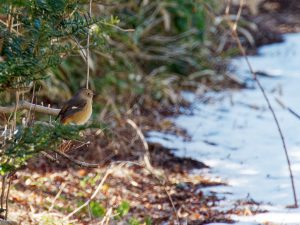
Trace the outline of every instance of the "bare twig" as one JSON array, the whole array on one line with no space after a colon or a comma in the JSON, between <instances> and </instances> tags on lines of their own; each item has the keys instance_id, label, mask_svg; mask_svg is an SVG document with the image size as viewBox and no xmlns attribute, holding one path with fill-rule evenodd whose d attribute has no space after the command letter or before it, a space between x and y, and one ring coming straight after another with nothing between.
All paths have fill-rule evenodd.
<instances>
[{"instance_id":1,"label":"bare twig","mask_svg":"<svg viewBox=\"0 0 300 225\"><path fill-rule=\"evenodd\" d=\"M232 24L232 29L235 30L237 29L238 23L239 20L241 16L242 10L244 4L244 0L240 0L239 8L237 14L236 19L233 25Z\"/></svg>"},{"instance_id":2,"label":"bare twig","mask_svg":"<svg viewBox=\"0 0 300 225\"><path fill-rule=\"evenodd\" d=\"M284 104L279 98L275 97L275 99L279 105L283 108L287 110L294 116L299 119L300 119L300 115L292 109Z\"/></svg>"},{"instance_id":3,"label":"bare twig","mask_svg":"<svg viewBox=\"0 0 300 225\"><path fill-rule=\"evenodd\" d=\"M263 96L265 100L272 115L282 142L283 149L285 154L289 172L291 183L294 201L294 203L293 207L298 208L298 204L295 185L294 183L294 179L291 167L291 164L286 144L284 136L279 122L276 114L268 97L266 92L265 92L264 88L255 73L249 60L245 50L241 43L236 30L236 26L234 26L230 20L227 20L229 26L230 26L232 33L233 38L236 40L238 47L246 62L249 69ZM243 0L240 0L240 10L243 6ZM228 12L225 13L229 13L229 10Z\"/></svg>"},{"instance_id":4,"label":"bare twig","mask_svg":"<svg viewBox=\"0 0 300 225\"><path fill-rule=\"evenodd\" d=\"M17 111L19 103L19 99L20 95L18 91L16 91L15 95L16 99L16 103L14 111L13 126L13 132L16 128L17 118Z\"/></svg>"},{"instance_id":5,"label":"bare twig","mask_svg":"<svg viewBox=\"0 0 300 225\"><path fill-rule=\"evenodd\" d=\"M10 8L10 12L8 16L7 25L8 31L11 32L13 26L14 20L14 16L13 16L15 9L11 4Z\"/></svg>"},{"instance_id":6,"label":"bare twig","mask_svg":"<svg viewBox=\"0 0 300 225\"><path fill-rule=\"evenodd\" d=\"M46 152L42 151L41 154L43 155L51 161L56 162L58 165L60 163L58 159L55 158Z\"/></svg>"},{"instance_id":7,"label":"bare twig","mask_svg":"<svg viewBox=\"0 0 300 225\"><path fill-rule=\"evenodd\" d=\"M53 150L54 152L63 157L67 159L73 163L77 165L82 167L93 168L97 168L101 166L103 164L99 164L89 163L77 160L69 156L69 155L57 150Z\"/></svg>"},{"instance_id":8,"label":"bare twig","mask_svg":"<svg viewBox=\"0 0 300 225\"><path fill-rule=\"evenodd\" d=\"M147 142L141 130L136 124L133 120L129 119L127 119L126 122L134 128L137 133L139 137L142 142L144 149L145 149L144 160L146 166L149 170L153 170L153 168L151 164L150 159L149 147Z\"/></svg>"},{"instance_id":9,"label":"bare twig","mask_svg":"<svg viewBox=\"0 0 300 225\"><path fill-rule=\"evenodd\" d=\"M168 197L169 201L171 204L173 211L175 214L178 225L180 225L180 221L178 216L178 212L176 208L173 200L165 185L165 184L160 182L161 186L162 185L165 192Z\"/></svg>"},{"instance_id":10,"label":"bare twig","mask_svg":"<svg viewBox=\"0 0 300 225\"><path fill-rule=\"evenodd\" d=\"M27 114L26 126L28 123L29 125L29 123L31 119L31 115L32 105L31 106L28 111ZM34 81L33 86L33 90L31 100L31 105L32 103L33 105L35 94L36 88L36 84Z\"/></svg>"},{"instance_id":11,"label":"bare twig","mask_svg":"<svg viewBox=\"0 0 300 225\"><path fill-rule=\"evenodd\" d=\"M133 32L136 30L134 29L129 28L131 29L125 29L115 25L105 22L100 21L100 23L101 23L105 25L110 26L117 29L118 30L124 32Z\"/></svg>"},{"instance_id":12,"label":"bare twig","mask_svg":"<svg viewBox=\"0 0 300 225\"><path fill-rule=\"evenodd\" d=\"M107 225L109 221L111 216L112 216L112 213L113 211L111 206L107 211L105 215L102 220L101 219L100 225Z\"/></svg>"},{"instance_id":13,"label":"bare twig","mask_svg":"<svg viewBox=\"0 0 300 225\"><path fill-rule=\"evenodd\" d=\"M51 204L51 206L50 206L48 211L51 211L54 207L56 200L58 199L66 185L66 183L63 183L60 187L59 191L58 192L54 198Z\"/></svg>"},{"instance_id":14,"label":"bare twig","mask_svg":"<svg viewBox=\"0 0 300 225\"><path fill-rule=\"evenodd\" d=\"M60 109L46 107L28 102L29 101L20 101L16 108L16 106L15 105L9 106L0 106L0 113L12 113L16 110L14 109L21 110L25 109L30 110L34 107L36 112L43 113L43 114L47 114L56 116L59 113Z\"/></svg>"},{"instance_id":15,"label":"bare twig","mask_svg":"<svg viewBox=\"0 0 300 225\"><path fill-rule=\"evenodd\" d=\"M0 209L3 210L4 199L6 184L6 177L8 176L4 175L2 177L1 191L0 204Z\"/></svg>"},{"instance_id":16,"label":"bare twig","mask_svg":"<svg viewBox=\"0 0 300 225\"><path fill-rule=\"evenodd\" d=\"M71 217L83 208L89 205L92 200L96 197L98 193L101 189L102 188L104 183L109 175L111 174L112 170L113 167L111 166L109 167L108 167L104 175L94 192L90 198L83 204L79 207L77 208L72 212L67 215L66 219L69 219ZM120 167L126 165L123 163L118 166Z\"/></svg>"},{"instance_id":17,"label":"bare twig","mask_svg":"<svg viewBox=\"0 0 300 225\"><path fill-rule=\"evenodd\" d=\"M6 195L5 210L5 219L7 219L8 213L8 205L9 195L12 179L10 176L8 183L8 186Z\"/></svg>"},{"instance_id":18,"label":"bare twig","mask_svg":"<svg viewBox=\"0 0 300 225\"><path fill-rule=\"evenodd\" d=\"M177 222L179 225L180 223L180 221L178 215L177 210L171 196L167 190L165 184L160 178L160 175L162 174L159 174L155 171L150 162L150 156L149 147L147 142L141 130L132 119L128 119L125 121L135 129L143 144L145 151L144 157L145 169L147 169L154 177L158 181L161 186L163 186L164 190L166 193L171 204L173 210L176 216ZM137 164L140 166L142 165Z\"/></svg>"},{"instance_id":19,"label":"bare twig","mask_svg":"<svg viewBox=\"0 0 300 225\"><path fill-rule=\"evenodd\" d=\"M87 66L86 84L86 86L87 90L89 88L89 84L90 68L90 47L89 49L90 41L90 29L88 29L87 42L86 58ZM89 3L89 15L91 18L92 12L92 0L90 0Z\"/></svg>"}]
</instances>

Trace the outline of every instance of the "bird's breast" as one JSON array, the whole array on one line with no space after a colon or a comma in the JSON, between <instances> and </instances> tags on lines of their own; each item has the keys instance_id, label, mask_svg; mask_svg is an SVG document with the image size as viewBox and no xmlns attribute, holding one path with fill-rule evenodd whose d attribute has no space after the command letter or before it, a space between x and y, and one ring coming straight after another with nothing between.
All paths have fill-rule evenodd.
<instances>
[{"instance_id":1,"label":"bird's breast","mask_svg":"<svg viewBox=\"0 0 300 225\"><path fill-rule=\"evenodd\" d=\"M86 106L79 111L71 115L64 119L63 123L65 124L74 123L78 125L81 125L86 123L90 118L92 114L92 104L90 103L91 104L86 104Z\"/></svg>"}]
</instances>

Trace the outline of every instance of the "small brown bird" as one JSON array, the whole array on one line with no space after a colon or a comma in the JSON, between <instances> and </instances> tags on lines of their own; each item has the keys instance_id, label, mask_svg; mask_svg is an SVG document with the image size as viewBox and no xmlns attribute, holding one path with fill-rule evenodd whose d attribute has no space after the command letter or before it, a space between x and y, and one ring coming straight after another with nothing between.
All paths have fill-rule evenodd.
<instances>
[{"instance_id":1,"label":"small brown bird","mask_svg":"<svg viewBox=\"0 0 300 225\"><path fill-rule=\"evenodd\" d=\"M68 124L73 123L77 125L81 125L87 122L91 116L92 112L92 102L94 95L92 91L88 89L84 88L82 88L69 100L65 103L56 118L60 117L60 120L62 124Z\"/></svg>"}]
</instances>

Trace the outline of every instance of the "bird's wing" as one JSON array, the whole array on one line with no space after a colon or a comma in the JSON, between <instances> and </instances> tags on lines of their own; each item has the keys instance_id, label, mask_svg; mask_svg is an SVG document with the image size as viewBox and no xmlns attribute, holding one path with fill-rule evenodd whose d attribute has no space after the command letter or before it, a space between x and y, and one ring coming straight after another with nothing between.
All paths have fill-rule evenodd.
<instances>
[{"instance_id":1,"label":"bird's wing","mask_svg":"<svg viewBox=\"0 0 300 225\"><path fill-rule=\"evenodd\" d=\"M71 99L65 103L56 118L57 119L60 115L61 117L61 119L63 119L79 111L83 108L84 108L87 103L85 100L81 99L75 99L73 98Z\"/></svg>"}]
</instances>

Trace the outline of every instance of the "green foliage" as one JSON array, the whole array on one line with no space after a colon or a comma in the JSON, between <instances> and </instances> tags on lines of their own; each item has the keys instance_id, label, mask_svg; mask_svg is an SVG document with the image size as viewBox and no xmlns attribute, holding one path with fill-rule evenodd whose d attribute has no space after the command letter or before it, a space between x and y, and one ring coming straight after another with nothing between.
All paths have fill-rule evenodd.
<instances>
[{"instance_id":1,"label":"green foliage","mask_svg":"<svg viewBox=\"0 0 300 225\"><path fill-rule=\"evenodd\" d=\"M54 127L48 125L42 124L36 124L31 127L22 128L24 127L18 127L16 133L11 140L7 140L6 143L1 146L0 155L0 174L3 175L10 172L15 170L26 164L27 161L34 156L42 151L50 151L57 148L60 143L64 140L72 140L80 138L79 133L84 130L88 128L87 126L79 126L55 124Z\"/></svg>"},{"instance_id":2,"label":"green foliage","mask_svg":"<svg viewBox=\"0 0 300 225\"><path fill-rule=\"evenodd\" d=\"M150 217L148 217L143 221L145 222L142 222L138 219L134 217L130 218L128 221L129 225L139 225L143 224L148 225L152 225L152 221Z\"/></svg>"},{"instance_id":3,"label":"green foliage","mask_svg":"<svg viewBox=\"0 0 300 225\"><path fill-rule=\"evenodd\" d=\"M152 225L153 223L151 217L148 216L145 220L145 224L148 225Z\"/></svg>"},{"instance_id":4,"label":"green foliage","mask_svg":"<svg viewBox=\"0 0 300 225\"><path fill-rule=\"evenodd\" d=\"M102 217L104 217L106 212L106 209L99 203L95 201L91 201L90 206L91 212L93 216L97 218Z\"/></svg>"},{"instance_id":5,"label":"green foliage","mask_svg":"<svg viewBox=\"0 0 300 225\"><path fill-rule=\"evenodd\" d=\"M92 17L88 14L86 4L90 1L64 0L35 0L31 1L23 0L13 0L3 1L0 1L0 16L7 19L0 22L0 91L15 90L19 88L30 86L33 80L42 82L48 79L62 62L69 56L79 55L80 51L87 47L87 36L90 35L90 49L94 48L101 49L106 43L105 38L112 30L114 25L119 22L118 18L111 16L105 18L97 16ZM55 127L40 124L36 124L29 127L18 126L16 133L0 147L0 174L5 174L21 167L32 157L42 151L46 151L54 149L64 140L73 140L79 137L79 132L87 127L81 126L63 126L56 123ZM82 68L82 59L80 64Z\"/></svg>"},{"instance_id":6,"label":"green foliage","mask_svg":"<svg viewBox=\"0 0 300 225\"><path fill-rule=\"evenodd\" d=\"M141 224L138 219L134 218L130 218L128 222L129 224L130 225L140 225Z\"/></svg>"},{"instance_id":7,"label":"green foliage","mask_svg":"<svg viewBox=\"0 0 300 225\"><path fill-rule=\"evenodd\" d=\"M1 1L0 6L3 14L8 14L12 17L11 21L15 21L19 24L17 28L13 27L9 22L7 26L0 24L0 41L2 38L2 43L0 47L1 55L5 60L0 63L0 88L17 88L21 85L27 85L32 81L48 78L48 69L58 66L66 56L78 54L81 47L78 42L86 39L89 32L91 33L91 46L94 47L104 44L104 35L111 30L111 25L118 23L118 18L112 17L105 19L98 17L92 17L88 16L85 9L76 0L35 0L33 1ZM91 32L89 28L93 24L98 27L98 32Z\"/></svg>"},{"instance_id":8,"label":"green foliage","mask_svg":"<svg viewBox=\"0 0 300 225\"><path fill-rule=\"evenodd\" d=\"M168 92L165 88L173 88L169 84L168 80L173 78L174 74L178 78L175 84L182 79L186 79L189 75L205 69L210 69L216 66L219 61L213 54L214 49L217 45L209 40L212 23L211 19L207 15L205 4L212 5L213 1L153 0L144 5L139 1L131 0L129 1L119 0L117 5L116 1L107 1L114 3L100 12L108 21L111 15L115 15L119 20L118 26L124 29L133 29L130 31L124 31L120 29L112 29L109 35L109 42L101 47L97 46L93 52L93 63L98 66L91 74L91 86L103 95L116 96L116 104L120 103L120 107L124 107L122 96L134 102L141 96L149 96L159 101L168 99ZM85 70L82 66L81 59L72 57L63 63L60 70L55 71L55 77L67 84L72 91L78 89L78 84L84 80Z\"/></svg>"},{"instance_id":9,"label":"green foliage","mask_svg":"<svg viewBox=\"0 0 300 225\"><path fill-rule=\"evenodd\" d=\"M168 65L168 72L175 72L181 74L186 75L192 71L201 69L201 64L200 56L203 55L204 39L207 34L206 27L210 25L210 21L206 15L206 11L204 7L205 1L183 0L154 0L145 5L139 3L131 0L124 8L117 7L117 11L111 11L120 18L122 24L134 28L134 32L128 34L125 42L123 38L122 41L129 51L131 49L136 53L130 54L139 59L136 61L140 63L144 71L149 72L156 68L164 65ZM120 40L121 37L111 36ZM137 52L142 52L142 54L137 54Z\"/></svg>"},{"instance_id":10,"label":"green foliage","mask_svg":"<svg viewBox=\"0 0 300 225\"><path fill-rule=\"evenodd\" d=\"M129 210L130 210L130 206L129 202L125 201L122 201L121 203L116 210L117 216L118 217L123 217L128 214Z\"/></svg>"},{"instance_id":11,"label":"green foliage","mask_svg":"<svg viewBox=\"0 0 300 225\"><path fill-rule=\"evenodd\" d=\"M198 37L201 39L205 38L204 37L204 33L206 22L207 22L206 15L205 11L202 4L196 1L192 0L170 0L168 1L169 5L167 8L169 12L170 12L172 16L172 20L174 21L174 25L178 31L179 32L185 32L189 30L190 29L194 28L196 29L198 33L196 37ZM174 3L176 4L171 4Z\"/></svg>"},{"instance_id":12,"label":"green foliage","mask_svg":"<svg viewBox=\"0 0 300 225\"><path fill-rule=\"evenodd\" d=\"M153 0L144 5L141 1L131 0L127 1L121 0L116 1L108 0L107 5L97 13L102 16L102 21L98 22L96 27L93 27L92 50L92 64L97 66L91 72L90 84L92 88L102 95L117 96L116 101L124 107L122 96L135 102L134 98L139 98L141 95L155 97L155 100L167 99L168 95L164 88L170 88L164 84L164 80L168 80L171 75L177 75L180 79L184 79L190 75L199 71L215 67L219 60L214 54L214 49L218 46L210 39L210 33L212 29L212 22L208 15L205 4L211 6L215 2L211 0L202 1L186 0ZM66 57L59 67L53 67L48 73L52 77L46 81L49 89L63 89L70 93L75 92L79 87L84 85L86 70L81 57L73 57L73 53L79 49L73 50L72 57ZM82 40L87 37L80 33L75 35L80 43L87 44ZM118 24L121 29L115 27L114 24ZM131 31L123 31L130 27ZM96 107L99 111L102 107ZM160 86L155 84L161 82ZM67 42L62 38L63 43ZM89 1L80 1L84 3Z\"/></svg>"}]
</instances>

